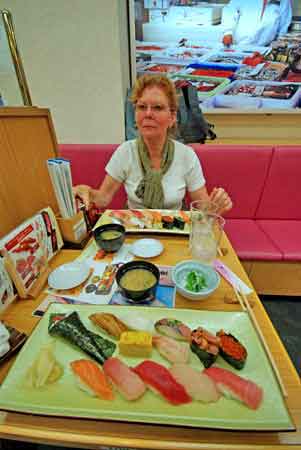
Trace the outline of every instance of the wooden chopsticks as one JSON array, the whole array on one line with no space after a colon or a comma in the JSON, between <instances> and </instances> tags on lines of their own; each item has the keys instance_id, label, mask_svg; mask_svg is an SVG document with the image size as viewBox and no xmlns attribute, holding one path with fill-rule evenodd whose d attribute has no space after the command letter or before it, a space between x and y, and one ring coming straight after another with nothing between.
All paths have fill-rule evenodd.
<instances>
[{"instance_id":1,"label":"wooden chopsticks","mask_svg":"<svg viewBox=\"0 0 301 450\"><path fill-rule=\"evenodd\" d=\"M283 396L287 397L288 395L284 385L279 371L272 354L267 344L263 334L258 323L255 315L253 311L245 294L241 292L234 288L235 295L241 306L243 310L247 312L260 339L265 351L267 355L273 370L279 385Z\"/></svg>"}]
</instances>

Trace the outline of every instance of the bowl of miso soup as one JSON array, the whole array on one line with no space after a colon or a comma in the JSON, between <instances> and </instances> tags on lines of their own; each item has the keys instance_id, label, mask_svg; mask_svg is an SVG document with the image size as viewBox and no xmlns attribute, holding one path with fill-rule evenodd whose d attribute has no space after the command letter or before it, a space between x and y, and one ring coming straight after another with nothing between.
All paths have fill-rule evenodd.
<instances>
[{"instance_id":1,"label":"bowl of miso soup","mask_svg":"<svg viewBox=\"0 0 301 450\"><path fill-rule=\"evenodd\" d=\"M98 246L106 252L115 252L119 250L123 243L125 238L125 230L124 225L111 223L112 224L105 224L98 227L93 230L93 234L96 242Z\"/></svg>"},{"instance_id":2,"label":"bowl of miso soup","mask_svg":"<svg viewBox=\"0 0 301 450\"><path fill-rule=\"evenodd\" d=\"M154 264L143 260L138 261L133 261L123 264L118 270L116 274L116 281L123 295L130 300L137 303L146 301L148 299L155 299L156 290L160 277L160 273L158 267Z\"/></svg>"}]
</instances>

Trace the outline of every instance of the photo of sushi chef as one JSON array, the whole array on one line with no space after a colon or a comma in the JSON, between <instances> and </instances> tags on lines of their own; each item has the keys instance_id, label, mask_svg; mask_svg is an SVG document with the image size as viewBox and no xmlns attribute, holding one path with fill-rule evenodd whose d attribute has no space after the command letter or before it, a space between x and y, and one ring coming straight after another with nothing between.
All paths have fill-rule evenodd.
<instances>
[{"instance_id":1,"label":"photo of sushi chef","mask_svg":"<svg viewBox=\"0 0 301 450\"><path fill-rule=\"evenodd\" d=\"M137 139L126 141L116 149L105 169L107 174L98 190L86 185L78 185L73 188L75 195L81 198L87 209L94 202L99 208L104 208L109 204L120 187L124 183L130 209L167 209L178 210L183 209L183 201L187 191L191 201L198 200L212 201L216 206L217 212L221 214L231 209L233 203L226 191L220 187L215 187L209 195L206 188L205 180L200 162L196 154L192 148L172 139L172 133L176 126L177 108L177 96L175 87L173 82L163 75L151 75L147 74L137 79L132 95L132 101L135 108L135 119L139 134Z\"/></svg>"},{"instance_id":2,"label":"photo of sushi chef","mask_svg":"<svg viewBox=\"0 0 301 450\"><path fill-rule=\"evenodd\" d=\"M222 24L224 28L222 39L223 44L227 47L231 46L232 44L249 45L267 46L275 39L287 32L292 19L292 0L230 0L227 5L223 8Z\"/></svg>"}]
</instances>

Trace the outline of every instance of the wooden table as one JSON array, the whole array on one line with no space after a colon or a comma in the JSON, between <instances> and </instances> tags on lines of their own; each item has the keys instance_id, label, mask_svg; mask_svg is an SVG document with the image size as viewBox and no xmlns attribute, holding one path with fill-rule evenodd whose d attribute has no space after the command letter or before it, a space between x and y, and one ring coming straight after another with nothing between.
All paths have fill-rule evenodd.
<instances>
[{"instance_id":1,"label":"wooden table","mask_svg":"<svg viewBox=\"0 0 301 450\"><path fill-rule=\"evenodd\" d=\"M153 449L187 450L208 449L244 449L301 449L301 386L299 377L278 335L272 325L256 294L251 293L249 299L255 301L254 312L273 355L288 393L287 404L297 428L297 432L252 432L224 431L194 428L95 420L60 418L8 412L3 412L0 416L0 438L52 444L79 448L99 449L99 446L111 446ZM34 300L20 300L11 305L1 318L8 323L25 332L30 333L39 320L31 315L33 310L41 301L45 294ZM240 306L225 303L225 296L234 298L233 290L223 279L216 293L207 299L200 302L191 302L178 295L176 299L176 307L213 310L240 311ZM188 248L187 238L160 236L161 241L165 247L163 254L153 259L154 263L172 265L184 259L190 259ZM249 283L240 263L226 237L224 235L221 247L227 248L228 253L220 259L226 264L246 282ZM55 267L78 256L80 252L72 250L63 250L51 263ZM5 377L12 362L12 360L1 366L0 373L1 381ZM135 238L128 238L128 243Z\"/></svg>"}]
</instances>

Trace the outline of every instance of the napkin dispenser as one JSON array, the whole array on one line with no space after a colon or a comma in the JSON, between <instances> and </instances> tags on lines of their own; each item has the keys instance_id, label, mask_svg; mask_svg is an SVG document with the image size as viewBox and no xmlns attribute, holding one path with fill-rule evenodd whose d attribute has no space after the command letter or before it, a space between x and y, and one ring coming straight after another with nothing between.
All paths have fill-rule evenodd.
<instances>
[{"instance_id":1,"label":"napkin dispenser","mask_svg":"<svg viewBox=\"0 0 301 450\"><path fill-rule=\"evenodd\" d=\"M75 243L79 243L83 241L87 237L88 233L87 225L82 209L77 214L69 218L57 217L58 224L64 241Z\"/></svg>"}]
</instances>

